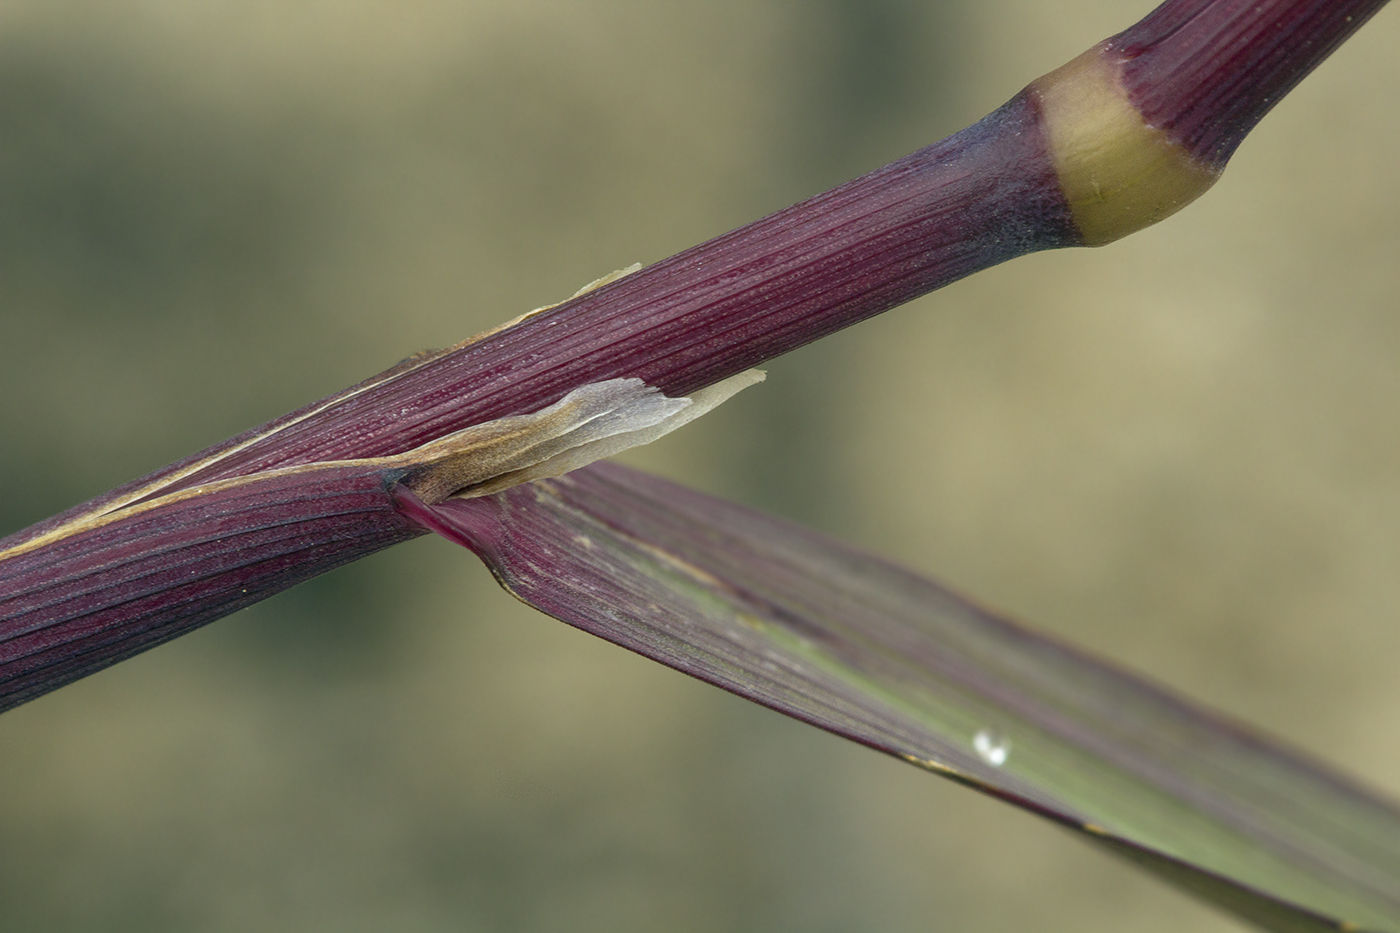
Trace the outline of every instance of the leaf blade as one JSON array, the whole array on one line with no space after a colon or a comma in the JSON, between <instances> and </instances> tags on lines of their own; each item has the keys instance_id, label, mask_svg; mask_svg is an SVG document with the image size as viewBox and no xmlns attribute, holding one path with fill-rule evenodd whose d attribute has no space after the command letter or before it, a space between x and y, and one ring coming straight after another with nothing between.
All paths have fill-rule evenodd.
<instances>
[{"instance_id":1,"label":"leaf blade","mask_svg":"<svg viewBox=\"0 0 1400 933\"><path fill-rule=\"evenodd\" d=\"M512 594L556 617L737 694L998 796L1055 820L1240 914L1277 929L1400 929L1400 811L1303 757L1089 656L1009 623L936 584L807 530L614 465L599 464L563 477L472 502L454 500L432 507L400 500L411 517L478 552Z\"/></svg>"}]
</instances>

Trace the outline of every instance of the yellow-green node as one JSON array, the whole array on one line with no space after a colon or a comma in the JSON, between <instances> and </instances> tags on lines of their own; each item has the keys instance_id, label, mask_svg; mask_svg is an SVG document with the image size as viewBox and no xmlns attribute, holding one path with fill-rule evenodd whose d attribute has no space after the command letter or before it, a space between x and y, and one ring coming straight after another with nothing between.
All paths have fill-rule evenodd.
<instances>
[{"instance_id":1,"label":"yellow-green node","mask_svg":"<svg viewBox=\"0 0 1400 933\"><path fill-rule=\"evenodd\" d=\"M1198 160L1161 130L1147 124L1124 90L1117 64L1101 45L1032 83L1030 89L1039 99L1042 126L1061 188L1086 246L1102 245L1154 224L1196 199L1216 181L1221 169Z\"/></svg>"}]
</instances>

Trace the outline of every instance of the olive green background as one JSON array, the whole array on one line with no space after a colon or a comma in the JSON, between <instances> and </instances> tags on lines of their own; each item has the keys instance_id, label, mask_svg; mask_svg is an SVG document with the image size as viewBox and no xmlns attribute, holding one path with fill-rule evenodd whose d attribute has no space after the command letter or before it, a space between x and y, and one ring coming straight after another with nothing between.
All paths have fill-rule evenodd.
<instances>
[{"instance_id":1,"label":"olive green background","mask_svg":"<svg viewBox=\"0 0 1400 933\"><path fill-rule=\"evenodd\" d=\"M6 0L0 12L0 534L431 348L457 341L634 261L651 262L867 170L968 124L1035 78L1147 12L1151 4L1095 0L710 0L706 2L343 0ZM501 593L467 551L426 538L354 565L0 717L0 924L6 931L703 931L1225 931L1240 927L1029 816L746 703L535 614ZM1030 256L772 363L768 382L628 461L841 535L1253 722L1400 797L1400 182L1400 14L1389 8L1275 111L1205 200L1157 228L1101 250Z\"/></svg>"}]
</instances>

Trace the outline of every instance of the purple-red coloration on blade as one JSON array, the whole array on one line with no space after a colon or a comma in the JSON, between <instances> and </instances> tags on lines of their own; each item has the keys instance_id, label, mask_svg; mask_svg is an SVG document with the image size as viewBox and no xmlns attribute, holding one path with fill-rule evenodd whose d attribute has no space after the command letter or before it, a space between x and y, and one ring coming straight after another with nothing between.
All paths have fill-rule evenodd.
<instances>
[{"instance_id":1,"label":"purple-red coloration on blade","mask_svg":"<svg viewBox=\"0 0 1400 933\"><path fill-rule=\"evenodd\" d=\"M1265 909L1248 892L1348 921L1400 923L1400 810L1304 758L1095 658L1015 625L920 577L799 527L616 465L599 463L554 480L520 486L495 496L425 505L403 488L394 493L405 516L476 551L514 595L563 621L767 706L991 792L1086 832L1104 845L1137 849L1166 876L1185 864L1198 890L1250 917ZM1210 878L1233 879L1223 891Z\"/></svg>"}]
</instances>

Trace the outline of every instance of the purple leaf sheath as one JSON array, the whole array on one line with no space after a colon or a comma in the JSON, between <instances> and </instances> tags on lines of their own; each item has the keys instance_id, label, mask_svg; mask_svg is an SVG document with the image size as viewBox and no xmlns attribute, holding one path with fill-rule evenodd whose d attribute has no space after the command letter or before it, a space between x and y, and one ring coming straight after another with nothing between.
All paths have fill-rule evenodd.
<instances>
[{"instance_id":1,"label":"purple leaf sheath","mask_svg":"<svg viewBox=\"0 0 1400 933\"><path fill-rule=\"evenodd\" d=\"M193 456L0 541L0 708L10 707L310 577L416 533L388 505L388 490L403 476L338 466L348 461L399 454L490 419L540 410L581 385L623 376L639 377L671 396L681 396L969 273L1026 252L1075 242L1045 160L1032 99L1023 94L975 126L857 180L540 313L447 350L421 355L360 385ZM268 471L284 471L275 484L265 486Z\"/></svg>"},{"instance_id":2,"label":"purple leaf sheath","mask_svg":"<svg viewBox=\"0 0 1400 933\"><path fill-rule=\"evenodd\" d=\"M1057 164L1046 146L1041 98L1032 86L976 125L860 178L594 290L446 350L422 354L353 388L236 437L0 541L0 709L7 708L351 559L416 534L388 504L406 474L363 463L366 459L400 455L474 425L539 410L581 386L618 377L636 377L672 396L682 396L964 276L1028 252L1084 242L1060 187ZM1221 160L1275 100L1384 3L1379 0L1170 0L1141 23L1101 46L1120 65L1124 91L1154 126L1164 127L1199 158Z\"/></svg>"}]
</instances>

